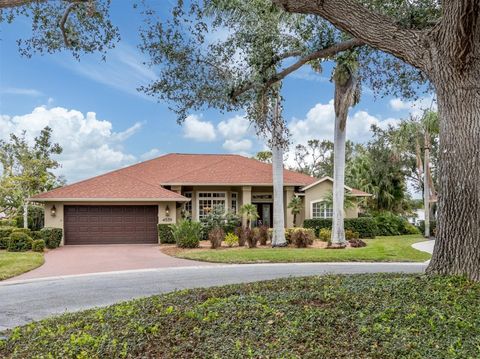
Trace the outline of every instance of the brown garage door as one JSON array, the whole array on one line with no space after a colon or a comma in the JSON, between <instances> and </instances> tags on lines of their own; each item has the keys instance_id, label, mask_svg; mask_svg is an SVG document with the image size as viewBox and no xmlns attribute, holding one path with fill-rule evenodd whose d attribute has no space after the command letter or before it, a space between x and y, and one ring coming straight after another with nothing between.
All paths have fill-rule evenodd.
<instances>
[{"instance_id":1,"label":"brown garage door","mask_svg":"<svg viewBox=\"0 0 480 359\"><path fill-rule=\"evenodd\" d=\"M126 244L157 243L158 206L71 206L65 206L64 213L65 243L74 245L81 244Z\"/></svg>"}]
</instances>

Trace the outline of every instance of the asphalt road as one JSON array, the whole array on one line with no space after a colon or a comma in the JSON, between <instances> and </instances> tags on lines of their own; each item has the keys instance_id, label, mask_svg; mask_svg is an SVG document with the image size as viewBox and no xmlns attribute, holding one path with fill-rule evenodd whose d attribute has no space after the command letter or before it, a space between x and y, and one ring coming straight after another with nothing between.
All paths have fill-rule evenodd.
<instances>
[{"instance_id":1,"label":"asphalt road","mask_svg":"<svg viewBox=\"0 0 480 359\"><path fill-rule=\"evenodd\" d=\"M272 279L293 276L319 275L328 273L345 274L387 272L422 273L427 266L423 263L304 263L302 264L269 264L231 265L171 268L95 274L6 282L0 283L0 331L58 314L111 304L131 299L172 291L178 289L195 288Z\"/></svg>"}]
</instances>

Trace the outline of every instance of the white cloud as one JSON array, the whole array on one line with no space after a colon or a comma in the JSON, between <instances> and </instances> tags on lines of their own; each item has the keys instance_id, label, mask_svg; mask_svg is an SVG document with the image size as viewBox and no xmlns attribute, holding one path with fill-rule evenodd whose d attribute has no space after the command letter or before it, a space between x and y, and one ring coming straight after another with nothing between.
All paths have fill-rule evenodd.
<instances>
[{"instance_id":1,"label":"white cloud","mask_svg":"<svg viewBox=\"0 0 480 359\"><path fill-rule=\"evenodd\" d=\"M226 140L223 144L223 148L231 152L240 153L244 153L248 151L252 148L252 141L248 139L237 140L233 140L229 139L230 140Z\"/></svg>"},{"instance_id":2,"label":"white cloud","mask_svg":"<svg viewBox=\"0 0 480 359\"><path fill-rule=\"evenodd\" d=\"M411 115L415 117L421 117L425 110L431 109L435 111L437 108L437 104L435 98L432 96L426 96L413 101L405 101L399 98L394 98L389 101L390 107L395 111L408 111Z\"/></svg>"},{"instance_id":3,"label":"white cloud","mask_svg":"<svg viewBox=\"0 0 480 359\"><path fill-rule=\"evenodd\" d=\"M141 160L144 161L158 157L162 154L162 151L160 149L156 148L152 148L152 149L142 154L140 157Z\"/></svg>"},{"instance_id":4,"label":"white cloud","mask_svg":"<svg viewBox=\"0 0 480 359\"><path fill-rule=\"evenodd\" d=\"M22 95L27 96L38 97L43 95L43 93L35 89L23 88L14 88L10 87L8 88L4 88L0 90L1 95L2 94L15 95Z\"/></svg>"},{"instance_id":5,"label":"white cloud","mask_svg":"<svg viewBox=\"0 0 480 359\"><path fill-rule=\"evenodd\" d=\"M210 142L216 140L216 134L215 129L212 123L208 121L201 121L199 116L195 115L189 115L185 120L183 125L184 133L184 137L187 138L202 142Z\"/></svg>"},{"instance_id":6,"label":"white cloud","mask_svg":"<svg viewBox=\"0 0 480 359\"><path fill-rule=\"evenodd\" d=\"M34 138L46 126L52 127L52 141L60 144L63 149L63 153L57 157L62 166L56 173L66 175L68 182L75 181L93 176L101 173L128 165L136 161L136 157L126 152L123 148L123 142L134 134L141 128L141 124L137 123L123 132L114 132L112 122L105 120L99 120L94 112L89 112L85 115L78 111L57 107L49 109L44 107L37 107L29 114L12 117L0 114L0 139L7 139L10 133L20 134L24 129L28 140L31 144Z\"/></svg>"},{"instance_id":7,"label":"white cloud","mask_svg":"<svg viewBox=\"0 0 480 359\"><path fill-rule=\"evenodd\" d=\"M306 144L309 139L325 139L333 141L335 115L333 99L327 104L323 104L319 103L307 112L306 118L301 120L295 119L289 123L289 127L292 137L293 144ZM371 126L376 125L385 128L389 125L396 125L399 120L391 118L381 119L372 115L365 111L361 110L348 117L346 129L347 133L347 138L355 142L367 142L371 137Z\"/></svg>"},{"instance_id":8,"label":"white cloud","mask_svg":"<svg viewBox=\"0 0 480 359\"><path fill-rule=\"evenodd\" d=\"M222 136L228 139L238 139L246 135L249 131L250 126L250 122L245 117L237 115L225 121L221 121L217 126L218 130Z\"/></svg>"}]
</instances>

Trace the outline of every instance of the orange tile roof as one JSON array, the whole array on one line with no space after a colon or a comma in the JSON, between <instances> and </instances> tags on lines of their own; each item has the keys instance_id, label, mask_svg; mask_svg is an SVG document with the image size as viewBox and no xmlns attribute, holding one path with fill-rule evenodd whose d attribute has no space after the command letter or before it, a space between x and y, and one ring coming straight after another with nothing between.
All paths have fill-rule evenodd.
<instances>
[{"instance_id":1,"label":"orange tile roof","mask_svg":"<svg viewBox=\"0 0 480 359\"><path fill-rule=\"evenodd\" d=\"M180 154L168 154L163 156L111 172L44 193L32 197L33 200L64 199L162 199L182 200L186 198L160 186L165 185L272 185L272 165L238 155ZM316 178L290 170L284 170L284 185L299 186L304 186L316 181Z\"/></svg>"}]
</instances>

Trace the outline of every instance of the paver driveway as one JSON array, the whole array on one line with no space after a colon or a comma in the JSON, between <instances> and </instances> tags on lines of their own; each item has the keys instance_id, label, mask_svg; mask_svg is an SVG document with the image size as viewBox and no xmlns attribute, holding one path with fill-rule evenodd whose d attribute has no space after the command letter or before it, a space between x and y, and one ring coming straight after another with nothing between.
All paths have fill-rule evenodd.
<instances>
[{"instance_id":1,"label":"paver driveway","mask_svg":"<svg viewBox=\"0 0 480 359\"><path fill-rule=\"evenodd\" d=\"M144 269L178 267L205 265L213 265L205 263L171 257L161 252L158 245L71 245L61 247L50 251L45 254L45 264L38 268L31 271L10 279L11 280L17 280L58 276L117 271Z\"/></svg>"}]
</instances>

